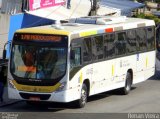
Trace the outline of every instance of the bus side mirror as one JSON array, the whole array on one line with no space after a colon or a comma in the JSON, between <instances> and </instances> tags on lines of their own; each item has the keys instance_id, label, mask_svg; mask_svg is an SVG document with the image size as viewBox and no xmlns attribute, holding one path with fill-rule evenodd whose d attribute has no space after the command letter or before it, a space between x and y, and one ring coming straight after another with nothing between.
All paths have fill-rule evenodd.
<instances>
[{"instance_id":1,"label":"bus side mirror","mask_svg":"<svg viewBox=\"0 0 160 119\"><path fill-rule=\"evenodd\" d=\"M3 59L6 59L7 52L6 47L8 44L10 48L11 46L11 41L9 41L5 43L3 51Z\"/></svg>"},{"instance_id":2,"label":"bus side mirror","mask_svg":"<svg viewBox=\"0 0 160 119\"><path fill-rule=\"evenodd\" d=\"M3 53L3 59L6 59L6 54L7 52L4 48Z\"/></svg>"}]
</instances>

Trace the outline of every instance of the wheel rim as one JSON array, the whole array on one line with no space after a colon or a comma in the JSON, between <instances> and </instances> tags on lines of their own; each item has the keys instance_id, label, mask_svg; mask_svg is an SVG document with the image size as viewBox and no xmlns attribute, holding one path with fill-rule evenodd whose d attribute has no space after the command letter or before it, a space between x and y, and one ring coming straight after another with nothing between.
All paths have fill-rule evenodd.
<instances>
[{"instance_id":1,"label":"wheel rim","mask_svg":"<svg viewBox=\"0 0 160 119\"><path fill-rule=\"evenodd\" d=\"M87 93L85 89L82 89L81 94L81 102L84 106L86 103L87 97Z\"/></svg>"},{"instance_id":2,"label":"wheel rim","mask_svg":"<svg viewBox=\"0 0 160 119\"><path fill-rule=\"evenodd\" d=\"M130 91L131 87L131 79L130 75L127 76L126 85L126 90L129 91Z\"/></svg>"},{"instance_id":3,"label":"wheel rim","mask_svg":"<svg viewBox=\"0 0 160 119\"><path fill-rule=\"evenodd\" d=\"M130 85L131 84L127 83L126 88L127 91L131 90L130 89ZM128 82L128 81L127 80L127 82Z\"/></svg>"}]
</instances>

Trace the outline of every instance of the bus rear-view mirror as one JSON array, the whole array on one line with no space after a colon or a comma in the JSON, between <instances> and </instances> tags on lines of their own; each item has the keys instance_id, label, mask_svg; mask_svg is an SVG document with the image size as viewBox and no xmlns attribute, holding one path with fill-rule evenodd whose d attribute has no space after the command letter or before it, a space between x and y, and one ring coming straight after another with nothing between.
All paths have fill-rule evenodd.
<instances>
[{"instance_id":1,"label":"bus rear-view mirror","mask_svg":"<svg viewBox=\"0 0 160 119\"><path fill-rule=\"evenodd\" d=\"M6 54L7 52L4 48L3 53L3 59L6 59Z\"/></svg>"}]
</instances>

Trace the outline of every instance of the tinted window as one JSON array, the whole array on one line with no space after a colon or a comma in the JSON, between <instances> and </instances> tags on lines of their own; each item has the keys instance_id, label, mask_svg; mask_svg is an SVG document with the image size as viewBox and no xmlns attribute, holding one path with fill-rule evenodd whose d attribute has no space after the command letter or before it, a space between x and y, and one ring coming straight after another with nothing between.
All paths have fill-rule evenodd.
<instances>
[{"instance_id":1,"label":"tinted window","mask_svg":"<svg viewBox=\"0 0 160 119\"><path fill-rule=\"evenodd\" d=\"M92 54L91 42L91 38L84 38L83 43L83 59L84 63L86 63L90 61L91 61L92 57L91 52Z\"/></svg>"},{"instance_id":2,"label":"tinted window","mask_svg":"<svg viewBox=\"0 0 160 119\"><path fill-rule=\"evenodd\" d=\"M72 48L70 56L70 59L71 69L74 67L80 66L81 64L81 48L79 47L75 48Z\"/></svg>"},{"instance_id":3,"label":"tinted window","mask_svg":"<svg viewBox=\"0 0 160 119\"><path fill-rule=\"evenodd\" d=\"M136 52L136 37L135 30L129 30L125 33L127 33L126 36L127 34L126 44L126 48L128 53L131 53Z\"/></svg>"},{"instance_id":4,"label":"tinted window","mask_svg":"<svg viewBox=\"0 0 160 119\"><path fill-rule=\"evenodd\" d=\"M116 39L115 43L116 47L116 55L119 55L117 56L126 54L126 33L124 32L120 32L122 33L117 33L116 35Z\"/></svg>"},{"instance_id":5,"label":"tinted window","mask_svg":"<svg viewBox=\"0 0 160 119\"><path fill-rule=\"evenodd\" d=\"M136 29L137 39L136 38L137 42L137 50L140 51L146 51L147 47L145 46L147 46L146 41L146 33L145 28L138 28L140 29Z\"/></svg>"},{"instance_id":6,"label":"tinted window","mask_svg":"<svg viewBox=\"0 0 160 119\"><path fill-rule=\"evenodd\" d=\"M104 50L105 58L108 58L106 57L111 58L115 56L115 46L114 42L115 38L115 34L107 34L106 36L105 34L104 41Z\"/></svg>"},{"instance_id":7,"label":"tinted window","mask_svg":"<svg viewBox=\"0 0 160 119\"><path fill-rule=\"evenodd\" d=\"M150 28L146 28L147 40L147 49L149 50L153 50L155 46L154 32L154 27L148 27Z\"/></svg>"},{"instance_id":8,"label":"tinted window","mask_svg":"<svg viewBox=\"0 0 160 119\"><path fill-rule=\"evenodd\" d=\"M93 39L92 45L92 49L93 57L94 60L103 59L103 36L95 36Z\"/></svg>"}]
</instances>

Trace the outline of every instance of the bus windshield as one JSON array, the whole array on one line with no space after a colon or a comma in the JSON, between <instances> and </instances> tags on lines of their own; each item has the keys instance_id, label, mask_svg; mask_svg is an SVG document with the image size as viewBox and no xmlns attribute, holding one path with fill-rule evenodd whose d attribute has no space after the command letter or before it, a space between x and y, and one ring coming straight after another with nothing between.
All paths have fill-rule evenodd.
<instances>
[{"instance_id":1,"label":"bus windshield","mask_svg":"<svg viewBox=\"0 0 160 119\"><path fill-rule=\"evenodd\" d=\"M28 79L32 81L41 81L45 82L47 81L56 80L63 77L64 76L66 72L67 62L67 42L60 42L58 43L54 42L46 43L42 42L38 42L34 43L30 41L25 42L19 41L21 42L15 40L12 46L11 58L10 65L10 70L12 75L22 80L28 80Z\"/></svg>"},{"instance_id":2,"label":"bus windshield","mask_svg":"<svg viewBox=\"0 0 160 119\"><path fill-rule=\"evenodd\" d=\"M60 77L64 75L65 74L66 66L66 48L58 48L42 47L38 47L36 48L33 46L14 45L12 49L12 55L11 66L11 70L15 76L22 78L41 79L55 79Z\"/></svg>"}]
</instances>

